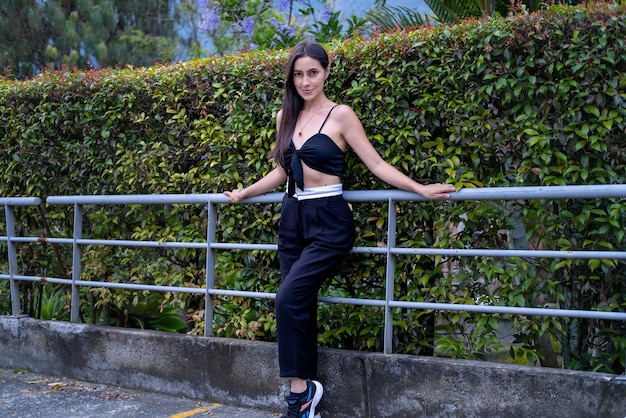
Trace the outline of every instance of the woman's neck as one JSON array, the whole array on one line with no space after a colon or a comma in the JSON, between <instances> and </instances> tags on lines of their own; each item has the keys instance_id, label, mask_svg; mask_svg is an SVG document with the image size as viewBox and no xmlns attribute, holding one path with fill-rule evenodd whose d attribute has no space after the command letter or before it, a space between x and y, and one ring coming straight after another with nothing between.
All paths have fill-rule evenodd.
<instances>
[{"instance_id":1,"label":"woman's neck","mask_svg":"<svg viewBox=\"0 0 626 418\"><path fill-rule=\"evenodd\" d=\"M311 101L306 101L303 106L302 111L308 112L313 110L316 111L321 109L329 104L331 102L324 96L322 97L316 98L315 100Z\"/></svg>"}]
</instances>

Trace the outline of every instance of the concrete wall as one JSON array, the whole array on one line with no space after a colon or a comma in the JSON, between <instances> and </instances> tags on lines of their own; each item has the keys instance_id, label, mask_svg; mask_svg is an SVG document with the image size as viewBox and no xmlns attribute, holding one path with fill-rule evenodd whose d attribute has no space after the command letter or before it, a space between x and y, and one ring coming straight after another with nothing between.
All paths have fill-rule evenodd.
<instances>
[{"instance_id":1,"label":"concrete wall","mask_svg":"<svg viewBox=\"0 0 626 418\"><path fill-rule=\"evenodd\" d=\"M324 385L326 394L321 404L326 416L335 418L402 417L513 417L626 418L626 380L621 376L416 356L375 354L323 348L320 352L320 379ZM282 410L284 404L283 397L287 390L287 380L278 378L276 344L227 339L199 337L167 333L35 320L27 317L0 316L0 368L29 369L34 372L177 395L226 404L254 406L264 410Z\"/></svg>"}]
</instances>

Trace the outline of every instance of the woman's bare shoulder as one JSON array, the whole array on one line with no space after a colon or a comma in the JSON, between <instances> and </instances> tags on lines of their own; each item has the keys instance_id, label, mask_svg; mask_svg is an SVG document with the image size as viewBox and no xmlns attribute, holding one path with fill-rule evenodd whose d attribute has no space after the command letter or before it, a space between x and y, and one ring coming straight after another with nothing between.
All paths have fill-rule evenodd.
<instances>
[{"instance_id":1,"label":"woman's bare shoulder","mask_svg":"<svg viewBox=\"0 0 626 418\"><path fill-rule=\"evenodd\" d=\"M282 118L283 112L282 108L277 112L276 117L276 125L277 127L281 125L280 124Z\"/></svg>"},{"instance_id":2,"label":"woman's bare shoulder","mask_svg":"<svg viewBox=\"0 0 626 418\"><path fill-rule=\"evenodd\" d=\"M336 104L334 107L333 113L337 112L336 113L341 115L345 115L350 113L354 113L353 109L348 105L346 104Z\"/></svg>"},{"instance_id":3,"label":"woman's bare shoulder","mask_svg":"<svg viewBox=\"0 0 626 418\"><path fill-rule=\"evenodd\" d=\"M352 126L356 124L360 124L360 120L354 111L349 105L343 104L338 104L335 108L332 113L333 119L339 122L345 126Z\"/></svg>"},{"instance_id":4,"label":"woman's bare shoulder","mask_svg":"<svg viewBox=\"0 0 626 418\"><path fill-rule=\"evenodd\" d=\"M336 120L342 121L346 122L351 121L353 122L358 119L355 112L349 105L343 104L339 104L334 107L332 113L332 117Z\"/></svg>"}]
</instances>

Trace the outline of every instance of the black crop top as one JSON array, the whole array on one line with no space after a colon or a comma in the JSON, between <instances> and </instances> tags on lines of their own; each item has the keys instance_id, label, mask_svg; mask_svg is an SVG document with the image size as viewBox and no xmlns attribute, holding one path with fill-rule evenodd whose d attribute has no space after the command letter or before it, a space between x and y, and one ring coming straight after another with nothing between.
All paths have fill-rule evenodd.
<instances>
[{"instance_id":1,"label":"black crop top","mask_svg":"<svg viewBox=\"0 0 626 418\"><path fill-rule=\"evenodd\" d=\"M289 177L289 195L292 196L295 191L294 182L300 189L304 189L304 183L302 161L311 168L326 174L342 177L345 168L344 153L334 141L328 135L320 133L335 106L329 112L321 126L318 132L305 141L300 149L296 149L292 139L284 155L284 166Z\"/></svg>"}]
</instances>

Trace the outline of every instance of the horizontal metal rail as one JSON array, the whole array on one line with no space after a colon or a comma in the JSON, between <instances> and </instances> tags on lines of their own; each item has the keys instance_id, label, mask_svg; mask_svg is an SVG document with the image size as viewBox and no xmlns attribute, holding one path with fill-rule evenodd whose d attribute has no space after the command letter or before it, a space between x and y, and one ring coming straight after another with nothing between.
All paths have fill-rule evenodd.
<instances>
[{"instance_id":1,"label":"horizontal metal rail","mask_svg":"<svg viewBox=\"0 0 626 418\"><path fill-rule=\"evenodd\" d=\"M450 249L428 248L413 248L359 247L354 247L351 252L365 254L382 254L409 255L485 257L553 258L574 259L626 259L626 252L618 251L598 251L568 250L564 251L552 250L508 250L486 249ZM25 237L17 237L12 239L13 242L32 243L42 242L60 244L73 244L107 246L175 248L200 249L206 249L208 245L204 242L150 241L139 240L93 239L49 238ZM277 250L277 244L215 243L209 244L209 248L222 250L273 251ZM6 237L0 237L0 241L6 241Z\"/></svg>"},{"instance_id":2,"label":"horizontal metal rail","mask_svg":"<svg viewBox=\"0 0 626 418\"><path fill-rule=\"evenodd\" d=\"M212 297L217 295L273 299L274 293L239 291L215 288L214 265L215 251L241 250L246 251L277 251L277 244L256 244L215 241L216 205L228 203L227 197L222 194L213 194L127 195L52 196L46 199L47 205L73 205L75 210L74 217L74 232L72 238L10 237L0 237L12 243L26 243L45 242L74 246L72 278L62 278L19 276L16 271L8 275L0 274L0 279L9 279L13 281L43 281L72 285L72 321L78 321L79 287L84 286L201 294L205 294L205 335L212 335L213 308ZM497 313L517 315L548 316L615 320L626 321L626 313L622 312L572 310L560 309L399 301L393 300L395 257L400 256L430 255L472 257L507 257L573 259L626 259L626 251L585 251L428 248L408 248L395 246L395 203L405 201L425 201L423 197L417 194L398 190L379 190L375 191L345 191L344 196L348 202L377 202L388 203L388 247L354 247L353 253L383 255L387 257L386 289L385 299L367 299L332 297L318 297L321 302L385 307L384 352L391 353L392 313L393 308L473 312L491 314ZM193 248L207 251L207 269L206 285L204 289L81 280L81 248L87 245L174 248ZM82 206L87 205L172 205L176 204L207 205L207 242L148 241L82 238ZM511 187L464 189L451 194L450 200L456 201L495 200L584 199L626 198L626 185L602 185L580 186ZM284 193L270 193L264 195L242 200L240 204L281 203Z\"/></svg>"},{"instance_id":3,"label":"horizontal metal rail","mask_svg":"<svg viewBox=\"0 0 626 418\"><path fill-rule=\"evenodd\" d=\"M0 197L0 205L5 206L35 206L41 204L41 199L37 197Z\"/></svg>"},{"instance_id":4,"label":"horizontal metal rail","mask_svg":"<svg viewBox=\"0 0 626 418\"><path fill-rule=\"evenodd\" d=\"M626 185L574 185L570 186L546 186L500 187L464 189L450 194L450 200L460 201L465 200L512 200L519 199L526 200L549 199L570 199L622 198L626 197ZM87 205L95 204L100 205L118 205L177 204L228 203L227 197L219 192L209 194L177 194L157 195L149 194L127 195L92 195L70 196L49 196L45 202L51 205L72 205L76 204ZM345 191L344 196L348 201L355 202L418 201L426 201L421 195L407 191L397 190L373 190L369 191ZM280 203L284 193L269 193L264 195L243 199L241 203Z\"/></svg>"}]
</instances>

